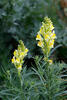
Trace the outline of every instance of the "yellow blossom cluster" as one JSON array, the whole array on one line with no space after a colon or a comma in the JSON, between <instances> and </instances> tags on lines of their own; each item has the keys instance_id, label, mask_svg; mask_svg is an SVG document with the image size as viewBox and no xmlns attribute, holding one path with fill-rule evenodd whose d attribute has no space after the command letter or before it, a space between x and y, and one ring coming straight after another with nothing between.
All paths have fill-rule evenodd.
<instances>
[{"instance_id":1,"label":"yellow blossom cluster","mask_svg":"<svg viewBox=\"0 0 67 100\"><path fill-rule=\"evenodd\" d=\"M27 54L28 50L24 45L23 41L21 39L19 42L18 48L14 51L13 55L14 53L13 59L12 57L12 62L19 71L23 70L22 69L22 65L24 62L23 58L24 60L24 58Z\"/></svg>"},{"instance_id":2,"label":"yellow blossom cluster","mask_svg":"<svg viewBox=\"0 0 67 100\"><path fill-rule=\"evenodd\" d=\"M44 22L42 22L42 25L36 37L36 40L38 40L38 46L42 48L43 52L46 56L48 56L51 49L52 48L54 47L54 41L56 37L56 36L53 25L51 21L48 17L45 17L44 20Z\"/></svg>"}]
</instances>

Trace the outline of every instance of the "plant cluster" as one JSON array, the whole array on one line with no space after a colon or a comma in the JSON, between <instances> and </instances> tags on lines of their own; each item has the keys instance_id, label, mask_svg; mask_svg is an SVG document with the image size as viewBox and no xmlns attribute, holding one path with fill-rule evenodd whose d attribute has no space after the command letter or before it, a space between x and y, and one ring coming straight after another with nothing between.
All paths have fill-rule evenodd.
<instances>
[{"instance_id":1,"label":"plant cluster","mask_svg":"<svg viewBox=\"0 0 67 100\"><path fill-rule=\"evenodd\" d=\"M42 26L36 37L36 40L38 40L38 46L41 47L42 50L44 55L44 60L43 57L41 57L35 56L35 66L33 64L32 68L28 69L26 67L22 68L23 62L24 62L23 60L26 55L27 55L28 49L26 48L21 40L19 42L18 48L14 51L14 55L12 59L12 64L13 62L16 68L15 69L13 68L12 70L12 68L8 71L7 71L5 75L6 79L4 82L5 82L5 84L4 86L0 88L1 92L0 90L0 97L4 100L35 100L33 99L38 100L65 100L67 97L67 91L66 91L64 86L66 81L67 80L62 78L65 76L67 76L66 74L64 75L63 76L63 72L66 72L66 70L64 70L62 71L63 68L66 68L67 65L62 64L58 63L60 64L53 64L51 59L50 61L49 58L49 54L52 47L53 49L54 43L54 41L56 37L55 33L53 29L54 29L53 25L51 21L48 17L45 17L44 22L43 21ZM17 73L16 69L17 70L19 71L20 68L20 74L17 74ZM51 35L53 37L48 37ZM51 41L51 46L50 44ZM14 67L13 64L12 66ZM36 66L36 68L34 67Z\"/></svg>"}]
</instances>

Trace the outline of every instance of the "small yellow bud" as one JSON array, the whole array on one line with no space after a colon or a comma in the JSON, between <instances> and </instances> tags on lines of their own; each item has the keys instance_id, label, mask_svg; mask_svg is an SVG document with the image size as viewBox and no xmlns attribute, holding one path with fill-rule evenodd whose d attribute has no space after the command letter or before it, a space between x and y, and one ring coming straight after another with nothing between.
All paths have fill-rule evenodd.
<instances>
[{"instance_id":1,"label":"small yellow bud","mask_svg":"<svg viewBox=\"0 0 67 100\"><path fill-rule=\"evenodd\" d=\"M19 70L17 71L21 71L22 70L22 66L20 64L17 69Z\"/></svg>"},{"instance_id":2,"label":"small yellow bud","mask_svg":"<svg viewBox=\"0 0 67 100\"><path fill-rule=\"evenodd\" d=\"M22 68L21 64L20 66L19 64L18 69Z\"/></svg>"},{"instance_id":3,"label":"small yellow bud","mask_svg":"<svg viewBox=\"0 0 67 100\"><path fill-rule=\"evenodd\" d=\"M28 51L27 47L25 50L26 54Z\"/></svg>"},{"instance_id":4,"label":"small yellow bud","mask_svg":"<svg viewBox=\"0 0 67 100\"><path fill-rule=\"evenodd\" d=\"M54 62L52 60L48 60L48 61L50 65Z\"/></svg>"}]
</instances>

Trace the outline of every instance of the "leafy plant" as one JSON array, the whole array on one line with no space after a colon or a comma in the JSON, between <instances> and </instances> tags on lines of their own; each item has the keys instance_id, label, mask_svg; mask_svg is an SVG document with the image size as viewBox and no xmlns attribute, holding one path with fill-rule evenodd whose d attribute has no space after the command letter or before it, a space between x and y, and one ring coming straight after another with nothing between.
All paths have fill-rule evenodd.
<instances>
[{"instance_id":1,"label":"leafy plant","mask_svg":"<svg viewBox=\"0 0 67 100\"><path fill-rule=\"evenodd\" d=\"M32 64L32 69L27 69L24 63L24 66L20 72L20 74L18 74L18 69L16 64L17 63L17 56L19 61L21 57L20 57L20 53L22 54L23 51L24 56L28 53L27 52L25 53L26 48L25 47L22 41L20 41L20 45L18 47L18 51L17 53L15 49L14 53L15 59L12 59L12 61L15 65L15 68L11 63L11 67L10 70L4 71L4 69L1 69L1 70L0 76L5 78L4 79L3 83L0 83L0 84L4 84L0 87L0 97L4 100L19 100L17 99L22 100L22 99L25 100L35 100L33 99L38 100L65 100L67 97L67 91L65 90L67 86L65 88L65 85L67 82L66 80L67 76L66 64L55 63L55 65L49 58L49 56L51 48L53 48L54 44L54 41L52 40L55 40L56 36L54 32L52 30L54 29L53 25L51 21L47 16L44 20L44 21L41 28L40 27L40 31L39 31L37 36L36 37L37 41L38 39L38 46L40 46L44 55L44 57L40 57L36 56L34 58L35 62L35 66L33 65ZM16 54L18 54L19 53L18 57ZM52 36L51 38L50 36L51 34ZM24 53L23 50L23 48L24 49ZM50 44L51 41L51 46ZM49 34L50 31L50 35ZM46 36L47 34L47 38ZM48 42L47 40L48 38ZM45 46L46 44L46 48ZM14 62L16 61L16 63ZM63 69L64 67L64 71ZM65 75L64 73L65 71ZM22 60L23 62L23 59Z\"/></svg>"}]
</instances>

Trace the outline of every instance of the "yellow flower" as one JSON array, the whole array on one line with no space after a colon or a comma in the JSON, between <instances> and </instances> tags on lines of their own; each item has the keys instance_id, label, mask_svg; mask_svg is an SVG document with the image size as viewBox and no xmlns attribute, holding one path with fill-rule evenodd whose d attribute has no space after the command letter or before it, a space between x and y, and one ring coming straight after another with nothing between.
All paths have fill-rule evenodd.
<instances>
[{"instance_id":1,"label":"yellow flower","mask_svg":"<svg viewBox=\"0 0 67 100\"><path fill-rule=\"evenodd\" d=\"M42 38L40 34L37 34L36 40L42 40Z\"/></svg>"},{"instance_id":2,"label":"yellow flower","mask_svg":"<svg viewBox=\"0 0 67 100\"><path fill-rule=\"evenodd\" d=\"M54 27L51 23L50 28L52 31L54 28Z\"/></svg>"},{"instance_id":3,"label":"yellow flower","mask_svg":"<svg viewBox=\"0 0 67 100\"><path fill-rule=\"evenodd\" d=\"M21 69L23 67L20 65L19 64L18 69Z\"/></svg>"},{"instance_id":4,"label":"yellow flower","mask_svg":"<svg viewBox=\"0 0 67 100\"><path fill-rule=\"evenodd\" d=\"M15 61L15 58L14 57L11 59L12 63L16 62Z\"/></svg>"},{"instance_id":5,"label":"yellow flower","mask_svg":"<svg viewBox=\"0 0 67 100\"><path fill-rule=\"evenodd\" d=\"M24 54L24 52L21 52L20 55L23 56Z\"/></svg>"},{"instance_id":6,"label":"yellow flower","mask_svg":"<svg viewBox=\"0 0 67 100\"><path fill-rule=\"evenodd\" d=\"M47 40L50 38L48 34L44 34L46 35L44 37L46 41Z\"/></svg>"},{"instance_id":7,"label":"yellow flower","mask_svg":"<svg viewBox=\"0 0 67 100\"><path fill-rule=\"evenodd\" d=\"M20 63L20 59L18 57L16 60L17 63Z\"/></svg>"},{"instance_id":8,"label":"yellow flower","mask_svg":"<svg viewBox=\"0 0 67 100\"><path fill-rule=\"evenodd\" d=\"M52 60L48 60L48 61L50 65L54 62Z\"/></svg>"},{"instance_id":9,"label":"yellow flower","mask_svg":"<svg viewBox=\"0 0 67 100\"><path fill-rule=\"evenodd\" d=\"M17 54L17 50L14 51L14 56L18 55Z\"/></svg>"},{"instance_id":10,"label":"yellow flower","mask_svg":"<svg viewBox=\"0 0 67 100\"><path fill-rule=\"evenodd\" d=\"M40 40L38 43L39 48L40 47L44 46L43 45L43 44Z\"/></svg>"},{"instance_id":11,"label":"yellow flower","mask_svg":"<svg viewBox=\"0 0 67 100\"><path fill-rule=\"evenodd\" d=\"M25 50L26 54L28 51L27 47Z\"/></svg>"},{"instance_id":12,"label":"yellow flower","mask_svg":"<svg viewBox=\"0 0 67 100\"><path fill-rule=\"evenodd\" d=\"M51 36L52 39L55 39L56 38L56 34L54 33L52 33Z\"/></svg>"},{"instance_id":13,"label":"yellow flower","mask_svg":"<svg viewBox=\"0 0 67 100\"><path fill-rule=\"evenodd\" d=\"M17 69L20 71L22 70L22 66L20 64Z\"/></svg>"},{"instance_id":14,"label":"yellow flower","mask_svg":"<svg viewBox=\"0 0 67 100\"><path fill-rule=\"evenodd\" d=\"M43 25L40 29L40 32L44 31L43 30Z\"/></svg>"},{"instance_id":15,"label":"yellow flower","mask_svg":"<svg viewBox=\"0 0 67 100\"><path fill-rule=\"evenodd\" d=\"M49 46L51 47L49 48L53 48L54 42L54 40L50 41Z\"/></svg>"}]
</instances>

